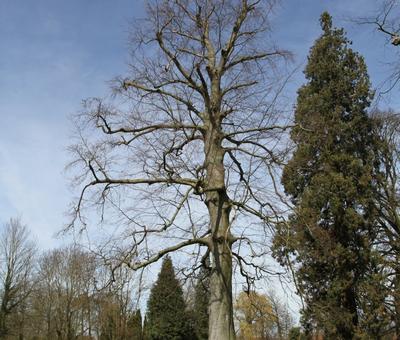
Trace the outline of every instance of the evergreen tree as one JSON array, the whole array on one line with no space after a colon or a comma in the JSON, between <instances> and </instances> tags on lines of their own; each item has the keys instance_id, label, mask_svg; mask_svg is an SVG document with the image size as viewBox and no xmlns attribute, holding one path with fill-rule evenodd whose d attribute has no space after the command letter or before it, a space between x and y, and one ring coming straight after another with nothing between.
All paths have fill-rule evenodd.
<instances>
[{"instance_id":1,"label":"evergreen tree","mask_svg":"<svg viewBox=\"0 0 400 340\"><path fill-rule=\"evenodd\" d=\"M150 339L148 333L148 325L147 316L145 315L143 323L143 328L142 332L143 340L148 340Z\"/></svg>"},{"instance_id":2,"label":"evergreen tree","mask_svg":"<svg viewBox=\"0 0 400 340\"><path fill-rule=\"evenodd\" d=\"M181 286L175 274L171 258L167 257L164 260L157 280L151 291L148 303L146 333L147 339L156 340L167 340L172 339L176 340L185 339L192 339L191 334L191 329Z\"/></svg>"},{"instance_id":3,"label":"evergreen tree","mask_svg":"<svg viewBox=\"0 0 400 340\"><path fill-rule=\"evenodd\" d=\"M305 72L307 83L299 89L295 117L296 127L290 132L297 149L284 169L282 179L286 193L291 197L296 209L287 226L282 225L275 238L275 254L283 263L289 254L293 254L298 265L296 274L299 287L305 298L306 308L303 312L304 329L322 328L327 339L352 339L364 332L376 340L385 324L384 314L370 306L383 305L384 296L376 290L383 278L379 270L379 257L372 247L376 234L376 224L377 212L374 204L376 196L376 179L379 174L376 153L378 143L373 133L373 124L366 111L373 97L365 63L362 57L351 49L342 29L333 28L330 14L323 13L320 20L323 34L315 43L311 50ZM374 325L371 329L365 325L366 320L374 320Z\"/></svg>"},{"instance_id":4,"label":"evergreen tree","mask_svg":"<svg viewBox=\"0 0 400 340\"><path fill-rule=\"evenodd\" d=\"M300 327L292 327L290 331L288 336L288 340L307 340L306 336L302 332Z\"/></svg>"},{"instance_id":5,"label":"evergreen tree","mask_svg":"<svg viewBox=\"0 0 400 340\"><path fill-rule=\"evenodd\" d=\"M209 317L208 308L210 296L209 285L209 271L206 267L202 267L195 287L194 306L193 310L194 328L195 333L198 340L204 340L208 339L208 327Z\"/></svg>"},{"instance_id":6,"label":"evergreen tree","mask_svg":"<svg viewBox=\"0 0 400 340\"><path fill-rule=\"evenodd\" d=\"M131 340L143 340L143 339L142 318L140 309L138 309L131 315L127 323L128 333L128 338Z\"/></svg>"}]
</instances>

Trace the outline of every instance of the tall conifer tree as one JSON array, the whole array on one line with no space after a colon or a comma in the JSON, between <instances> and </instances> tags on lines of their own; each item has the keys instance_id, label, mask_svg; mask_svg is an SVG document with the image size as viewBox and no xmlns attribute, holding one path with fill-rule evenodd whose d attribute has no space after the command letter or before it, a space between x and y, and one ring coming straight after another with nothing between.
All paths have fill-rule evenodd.
<instances>
[{"instance_id":1,"label":"tall conifer tree","mask_svg":"<svg viewBox=\"0 0 400 340\"><path fill-rule=\"evenodd\" d=\"M152 289L149 297L146 323L145 330L146 339L155 340L176 340L191 339L191 329L181 286L175 274L172 262L170 258L166 257L163 261L161 269L157 280Z\"/></svg>"},{"instance_id":2,"label":"tall conifer tree","mask_svg":"<svg viewBox=\"0 0 400 340\"><path fill-rule=\"evenodd\" d=\"M275 250L278 257L285 259L287 254L292 253L298 265L296 274L299 287L305 298L306 308L303 312L304 325L322 328L326 339L352 339L364 332L373 338L382 331L384 323L382 315L372 310L371 306L382 304L384 298L374 287L381 278L376 253L371 246L375 237L376 210L374 205L378 167L375 154L377 143L372 130L372 120L368 117L367 110L373 97L365 63L362 57L351 49L342 29L333 28L330 14L323 13L320 20L323 33L311 49L305 72L307 83L299 89L295 117L296 126L290 134L297 148L284 170L282 180L285 190L295 205L295 211L288 226L278 232L275 241ZM365 319L372 327L364 324Z\"/></svg>"}]
</instances>

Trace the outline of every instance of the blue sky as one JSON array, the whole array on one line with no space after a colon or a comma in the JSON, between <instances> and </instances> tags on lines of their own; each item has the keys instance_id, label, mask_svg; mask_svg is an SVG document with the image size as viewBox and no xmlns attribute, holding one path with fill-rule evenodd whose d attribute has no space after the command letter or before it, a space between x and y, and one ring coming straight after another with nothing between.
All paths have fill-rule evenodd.
<instances>
[{"instance_id":1,"label":"blue sky","mask_svg":"<svg viewBox=\"0 0 400 340\"><path fill-rule=\"evenodd\" d=\"M67 222L65 213L73 194L68 188L68 180L63 170L68 161L66 150L72 131L68 116L80 109L82 99L93 96L107 95L109 80L125 71L129 60L128 49L129 22L144 14L144 1L138 0L64 0L0 0L0 210L0 225L12 216L20 215L29 226L42 248L48 248L58 243L52 236ZM371 27L354 25L347 18L356 16L367 15L379 6L379 0L285 0L278 8L275 19L275 36L278 43L283 47L294 52L296 64L304 65L309 48L320 33L318 19L322 10L330 10L337 26L344 26L355 49L365 56L374 87L388 74L383 64L394 58L393 47L385 44L385 38ZM293 89L304 81L300 72L294 77ZM398 108L398 102L388 96L386 104Z\"/></svg>"}]
</instances>

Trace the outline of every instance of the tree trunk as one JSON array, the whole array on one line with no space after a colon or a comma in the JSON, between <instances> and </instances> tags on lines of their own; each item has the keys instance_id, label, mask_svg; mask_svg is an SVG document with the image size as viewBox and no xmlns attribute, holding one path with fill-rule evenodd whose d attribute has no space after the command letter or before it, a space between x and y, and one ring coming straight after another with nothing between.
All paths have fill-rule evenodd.
<instances>
[{"instance_id":1,"label":"tree trunk","mask_svg":"<svg viewBox=\"0 0 400 340\"><path fill-rule=\"evenodd\" d=\"M210 249L212 256L212 269L210 281L209 330L209 340L231 340L235 338L233 319L232 288L232 258L231 251L232 237L230 231L230 225L229 216L231 208L225 184L224 151L221 144L222 139L218 129L219 125L210 123L205 140L205 162L207 173L207 181L206 204L208 208L210 218L211 240Z\"/></svg>"},{"instance_id":2,"label":"tree trunk","mask_svg":"<svg viewBox=\"0 0 400 340\"><path fill-rule=\"evenodd\" d=\"M232 289L232 266L231 247L229 237L228 209L222 207L210 216L215 223L217 234L212 239L212 271L210 281L210 306L209 329L209 340L231 340L235 338L233 322Z\"/></svg>"}]
</instances>

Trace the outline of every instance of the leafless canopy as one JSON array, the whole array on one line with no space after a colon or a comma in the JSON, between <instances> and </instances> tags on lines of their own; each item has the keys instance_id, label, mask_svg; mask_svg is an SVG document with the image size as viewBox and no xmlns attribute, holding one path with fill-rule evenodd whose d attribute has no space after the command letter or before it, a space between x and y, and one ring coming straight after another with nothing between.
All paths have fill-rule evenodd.
<instances>
[{"instance_id":1,"label":"leafless canopy","mask_svg":"<svg viewBox=\"0 0 400 340\"><path fill-rule=\"evenodd\" d=\"M286 62L289 53L278 48L270 40L270 17L275 4L273 0L175 0L171 1L150 1L147 8L147 19L136 21L132 42L132 59L129 76L118 78L114 84L114 94L111 99L90 99L85 102L84 112L75 117L79 141L70 148L74 158L71 164L77 174L73 181L82 190L73 207L73 221L70 227L79 226L78 230L89 230L90 226L85 217L93 217L93 208L99 212L102 224L111 226L112 231L99 233L93 231L89 234L104 241L102 251L115 260L136 270L155 262L165 254L179 250L191 255L191 270L196 269L208 254L214 252L213 242L228 244L230 255L236 262L249 282L265 273L263 257L268 251L269 230L280 214L274 176L286 153L282 140L284 133L290 126L284 117L279 97L286 80L280 65ZM228 217L226 225L222 218L225 211ZM214 222L214 203L218 207Z\"/></svg>"},{"instance_id":2,"label":"leafless canopy","mask_svg":"<svg viewBox=\"0 0 400 340\"><path fill-rule=\"evenodd\" d=\"M387 38L387 42L397 48L400 44L400 16L398 15L400 8L399 0L385 0L380 3L380 6L377 10L375 15L357 18L354 22L364 25L371 25L377 29L377 31L383 33ZM387 88L382 91L382 95L393 89L398 83L400 79L400 65L399 61L400 52L397 52L395 61L390 63L386 62L391 68L389 77L384 82L383 88Z\"/></svg>"},{"instance_id":3,"label":"leafless canopy","mask_svg":"<svg viewBox=\"0 0 400 340\"><path fill-rule=\"evenodd\" d=\"M380 211L379 221L380 233L377 242L377 246L381 253L385 257L384 267L387 277L387 283L386 283L390 298L387 299L387 306L392 315L393 325L398 335L400 332L400 297L399 293L400 277L399 259L400 249L400 180L399 176L400 166L400 115L392 111L384 112L374 112L374 117L377 123L378 132L384 143L385 148L381 149L380 158L382 166L382 173L384 177L381 182L379 199L377 203Z\"/></svg>"},{"instance_id":4,"label":"leafless canopy","mask_svg":"<svg viewBox=\"0 0 400 340\"><path fill-rule=\"evenodd\" d=\"M34 258L36 251L35 244L31 241L30 234L26 226L22 224L19 219L10 219L9 223L5 224L0 236L0 339L9 335L8 319L10 314L24 303L32 290L32 282L34 262Z\"/></svg>"},{"instance_id":5,"label":"leafless canopy","mask_svg":"<svg viewBox=\"0 0 400 340\"><path fill-rule=\"evenodd\" d=\"M399 4L397 0L386 0L382 2L382 5L379 9L375 17L366 18L360 19L360 23L368 23L376 25L377 29L387 35L391 39L391 43L396 46L400 44L400 35L399 37L400 30L399 17L396 17L396 11Z\"/></svg>"}]
</instances>

